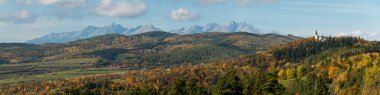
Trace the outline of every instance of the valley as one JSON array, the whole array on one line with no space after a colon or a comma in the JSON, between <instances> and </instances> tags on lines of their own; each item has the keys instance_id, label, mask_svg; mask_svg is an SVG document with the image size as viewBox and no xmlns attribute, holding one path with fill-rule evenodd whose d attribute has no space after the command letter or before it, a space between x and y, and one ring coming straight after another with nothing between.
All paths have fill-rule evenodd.
<instances>
[{"instance_id":1,"label":"valley","mask_svg":"<svg viewBox=\"0 0 380 95\"><path fill-rule=\"evenodd\" d=\"M2 93L41 94L123 94L131 95L176 94L188 94L192 95L197 94L205 95L216 94L236 94L240 95L263 94L306 94L310 95L329 94L376 94L375 89L364 89L376 87L376 83L378 79L377 69L380 58L379 54L380 46L379 42L373 41L367 41L363 39L355 37L328 37L325 41L321 41L310 38L299 39L285 44L278 45L266 50L252 54L247 54L222 60L209 61L202 64L176 64L156 65L156 66L140 64L138 67L153 67L151 68L145 68L129 69L131 65L117 65L117 63L108 64L97 68L95 64L93 67L59 72L53 72L28 76L29 77L2 79L0 83L5 86L0 87ZM7 68L7 66L22 67L21 65L13 64L0 65ZM27 65L37 64L35 63L23 63ZM54 67L54 61L47 63L52 63L51 67ZM88 62L95 59L88 59ZM78 67L75 65L70 68ZM3 84L14 84L12 85L5 85ZM80 65L85 67L88 65Z\"/></svg>"}]
</instances>

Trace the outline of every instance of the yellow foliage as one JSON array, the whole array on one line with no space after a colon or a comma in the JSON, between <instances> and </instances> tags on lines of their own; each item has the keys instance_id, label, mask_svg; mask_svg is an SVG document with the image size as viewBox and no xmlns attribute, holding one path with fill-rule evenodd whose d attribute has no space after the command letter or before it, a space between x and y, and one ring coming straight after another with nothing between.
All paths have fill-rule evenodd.
<instances>
[{"instance_id":1,"label":"yellow foliage","mask_svg":"<svg viewBox=\"0 0 380 95\"><path fill-rule=\"evenodd\" d=\"M328 67L328 77L331 78L335 76L335 72L337 68L332 66Z\"/></svg>"},{"instance_id":2,"label":"yellow foliage","mask_svg":"<svg viewBox=\"0 0 380 95\"><path fill-rule=\"evenodd\" d=\"M281 69L278 73L279 80L280 79L286 79L286 75L285 71Z\"/></svg>"},{"instance_id":3,"label":"yellow foliage","mask_svg":"<svg viewBox=\"0 0 380 95\"><path fill-rule=\"evenodd\" d=\"M380 86L378 85L380 82L380 67L374 66L366 70L366 72L364 76L364 85L363 90L364 90L362 94L371 95L378 95L380 94L378 90L375 89L380 89Z\"/></svg>"},{"instance_id":4,"label":"yellow foliage","mask_svg":"<svg viewBox=\"0 0 380 95\"><path fill-rule=\"evenodd\" d=\"M296 73L295 74L295 69L287 69L286 71L287 79L291 79L294 78Z\"/></svg>"},{"instance_id":5,"label":"yellow foliage","mask_svg":"<svg viewBox=\"0 0 380 95\"><path fill-rule=\"evenodd\" d=\"M120 85L118 84L112 83L111 85L111 89L115 90L116 89L120 88Z\"/></svg>"}]
</instances>

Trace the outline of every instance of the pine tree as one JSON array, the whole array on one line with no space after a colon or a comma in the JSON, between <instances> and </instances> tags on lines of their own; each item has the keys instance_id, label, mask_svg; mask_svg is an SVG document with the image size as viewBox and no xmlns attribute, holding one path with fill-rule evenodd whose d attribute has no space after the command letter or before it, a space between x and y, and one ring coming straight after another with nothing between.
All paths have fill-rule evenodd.
<instances>
[{"instance_id":1,"label":"pine tree","mask_svg":"<svg viewBox=\"0 0 380 95\"><path fill-rule=\"evenodd\" d=\"M263 91L262 94L266 95L270 94L269 95L271 94L278 95L284 94L283 93L285 89L281 84L279 84L277 79L273 78L271 79L267 82L267 83L263 85L262 90Z\"/></svg>"},{"instance_id":2,"label":"pine tree","mask_svg":"<svg viewBox=\"0 0 380 95\"><path fill-rule=\"evenodd\" d=\"M171 93L169 94L174 95L185 95L186 94L185 90L186 84L186 80L183 78L179 78L172 87L171 89Z\"/></svg>"},{"instance_id":3,"label":"pine tree","mask_svg":"<svg viewBox=\"0 0 380 95\"><path fill-rule=\"evenodd\" d=\"M237 75L236 77L236 71L230 71L225 74L219 79L218 80L214 88L213 89L212 95L240 95L244 94L242 93L243 91L243 87L240 79Z\"/></svg>"},{"instance_id":4,"label":"pine tree","mask_svg":"<svg viewBox=\"0 0 380 95\"><path fill-rule=\"evenodd\" d=\"M208 92L204 90L207 88L205 88L200 84L199 80L193 77L189 79L186 81L186 86L185 88L186 94L191 95L206 95L207 93Z\"/></svg>"}]
</instances>

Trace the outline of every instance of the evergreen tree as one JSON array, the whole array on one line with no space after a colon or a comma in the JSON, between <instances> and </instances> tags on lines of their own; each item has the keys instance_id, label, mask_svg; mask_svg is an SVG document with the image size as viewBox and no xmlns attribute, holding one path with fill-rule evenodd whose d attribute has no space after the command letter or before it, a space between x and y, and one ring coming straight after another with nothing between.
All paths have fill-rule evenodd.
<instances>
[{"instance_id":1,"label":"evergreen tree","mask_svg":"<svg viewBox=\"0 0 380 95\"><path fill-rule=\"evenodd\" d=\"M315 89L314 91L314 95L329 95L330 91L329 93L329 89L328 84L329 84L327 76L327 72L323 71L321 75L317 77L315 82L314 89Z\"/></svg>"},{"instance_id":2,"label":"evergreen tree","mask_svg":"<svg viewBox=\"0 0 380 95\"><path fill-rule=\"evenodd\" d=\"M193 77L189 79L186 81L186 89L185 87L186 94L191 95L206 95L207 93L206 89L205 91L206 87L205 89L200 83L199 80Z\"/></svg>"},{"instance_id":3,"label":"evergreen tree","mask_svg":"<svg viewBox=\"0 0 380 95\"><path fill-rule=\"evenodd\" d=\"M213 95L242 95L243 89L243 87L240 78L236 75L236 71L229 71L220 78L218 80L216 84L213 89L212 94Z\"/></svg>"},{"instance_id":4,"label":"evergreen tree","mask_svg":"<svg viewBox=\"0 0 380 95\"><path fill-rule=\"evenodd\" d=\"M248 78L249 77L245 75L242 80L243 84L243 94L246 95L252 95L253 93L253 84L252 80Z\"/></svg>"},{"instance_id":5,"label":"evergreen tree","mask_svg":"<svg viewBox=\"0 0 380 95\"><path fill-rule=\"evenodd\" d=\"M185 86L186 88L186 80L183 78L179 78L172 87L171 89L171 93L169 94L176 95L185 95L186 93L185 89L186 90Z\"/></svg>"},{"instance_id":6,"label":"evergreen tree","mask_svg":"<svg viewBox=\"0 0 380 95\"><path fill-rule=\"evenodd\" d=\"M294 81L293 79L289 85L289 89L288 90L289 94L293 94L291 95L298 94L303 94L303 93L305 90L303 82L301 78L295 78Z\"/></svg>"},{"instance_id":7,"label":"evergreen tree","mask_svg":"<svg viewBox=\"0 0 380 95\"><path fill-rule=\"evenodd\" d=\"M273 78L271 79L266 83L263 85L262 90L263 91L262 94L267 95L274 95L272 94L276 95L280 95L283 94L283 93L285 89L281 84L279 84L277 79Z\"/></svg>"}]
</instances>

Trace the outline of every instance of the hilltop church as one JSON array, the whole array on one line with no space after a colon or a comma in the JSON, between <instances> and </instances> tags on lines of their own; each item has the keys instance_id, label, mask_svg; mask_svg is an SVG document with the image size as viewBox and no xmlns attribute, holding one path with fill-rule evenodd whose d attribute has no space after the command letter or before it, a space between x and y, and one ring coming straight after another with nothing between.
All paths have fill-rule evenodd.
<instances>
[{"instance_id":1,"label":"hilltop church","mask_svg":"<svg viewBox=\"0 0 380 95\"><path fill-rule=\"evenodd\" d=\"M325 41L326 40L325 37L321 36L318 35L318 31L317 29L314 36L314 40L317 41Z\"/></svg>"}]
</instances>

